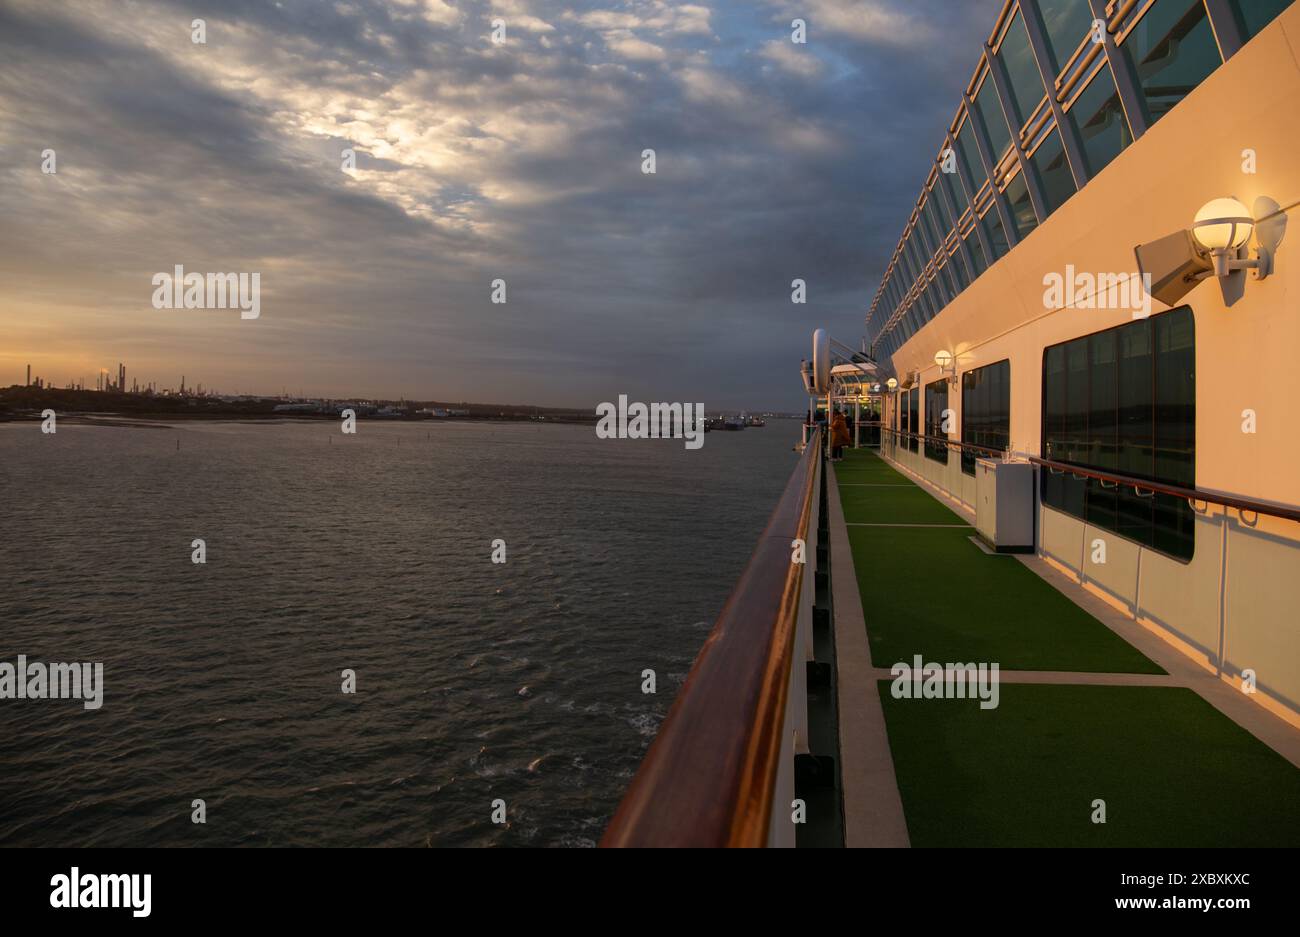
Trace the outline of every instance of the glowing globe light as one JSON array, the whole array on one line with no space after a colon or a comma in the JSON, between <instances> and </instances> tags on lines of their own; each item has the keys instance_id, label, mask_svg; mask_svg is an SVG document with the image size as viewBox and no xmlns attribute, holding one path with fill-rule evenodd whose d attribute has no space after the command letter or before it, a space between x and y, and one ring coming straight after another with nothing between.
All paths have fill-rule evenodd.
<instances>
[{"instance_id":1,"label":"glowing globe light","mask_svg":"<svg viewBox=\"0 0 1300 937\"><path fill-rule=\"evenodd\" d=\"M1217 198L1205 204L1196 214L1192 230L1194 237L1201 246L1208 250L1237 250L1248 242L1254 230L1254 220L1246 206L1234 198Z\"/></svg>"}]
</instances>

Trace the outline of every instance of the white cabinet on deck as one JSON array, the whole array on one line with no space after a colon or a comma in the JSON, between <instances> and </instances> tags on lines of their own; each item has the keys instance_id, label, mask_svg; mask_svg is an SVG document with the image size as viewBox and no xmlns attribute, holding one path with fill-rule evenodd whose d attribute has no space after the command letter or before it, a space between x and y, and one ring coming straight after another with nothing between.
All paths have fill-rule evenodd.
<instances>
[{"instance_id":1,"label":"white cabinet on deck","mask_svg":"<svg viewBox=\"0 0 1300 937\"><path fill-rule=\"evenodd\" d=\"M999 552L1034 552L1034 466L1028 462L979 459L976 463L976 530L983 540Z\"/></svg>"}]
</instances>

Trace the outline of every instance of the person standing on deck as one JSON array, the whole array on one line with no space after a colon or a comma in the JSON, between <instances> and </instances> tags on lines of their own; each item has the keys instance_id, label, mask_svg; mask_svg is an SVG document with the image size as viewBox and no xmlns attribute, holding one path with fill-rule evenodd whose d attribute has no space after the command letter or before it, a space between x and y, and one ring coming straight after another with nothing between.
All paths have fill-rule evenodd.
<instances>
[{"instance_id":1,"label":"person standing on deck","mask_svg":"<svg viewBox=\"0 0 1300 937\"><path fill-rule=\"evenodd\" d=\"M832 450L831 461L841 461L844 447L850 443L850 436L846 420L842 412L836 411L833 417L831 429L831 442Z\"/></svg>"}]
</instances>

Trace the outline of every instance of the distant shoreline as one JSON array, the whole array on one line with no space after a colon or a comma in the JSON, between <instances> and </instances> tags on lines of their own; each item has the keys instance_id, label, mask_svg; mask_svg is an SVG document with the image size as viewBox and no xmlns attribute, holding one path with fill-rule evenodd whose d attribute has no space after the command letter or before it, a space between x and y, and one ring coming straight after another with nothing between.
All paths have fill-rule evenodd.
<instances>
[{"instance_id":1,"label":"distant shoreline","mask_svg":"<svg viewBox=\"0 0 1300 937\"><path fill-rule=\"evenodd\" d=\"M57 413L62 424L136 428L172 428L173 424L194 423L228 423L277 425L334 424L340 421L336 417L327 415L311 416L278 414L262 416L245 414L195 413L124 414L74 411ZM549 417L542 418L519 416L490 417L485 415L450 417L358 417L359 422L399 424L436 425L471 423L514 423L533 424L594 425L596 420L594 416L589 419ZM39 413L0 414L0 423L39 423L43 420Z\"/></svg>"}]
</instances>

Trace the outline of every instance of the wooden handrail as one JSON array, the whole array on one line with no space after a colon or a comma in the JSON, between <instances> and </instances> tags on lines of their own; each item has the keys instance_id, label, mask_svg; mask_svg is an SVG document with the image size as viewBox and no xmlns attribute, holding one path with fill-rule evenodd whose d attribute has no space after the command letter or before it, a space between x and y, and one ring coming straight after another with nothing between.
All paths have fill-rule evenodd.
<instances>
[{"instance_id":1,"label":"wooden handrail","mask_svg":"<svg viewBox=\"0 0 1300 937\"><path fill-rule=\"evenodd\" d=\"M1187 499L1300 522L1300 507L1280 502L1252 499L1213 490L1181 487L1129 476L1115 474L1074 464L1045 459L1022 453L1013 453L1016 457L1043 467L1133 488ZM1005 454L1005 450L965 443L944 437L903 432L882 426L882 432L905 438L911 438L934 443L944 443L950 448L980 452L1000 457Z\"/></svg>"},{"instance_id":2,"label":"wooden handrail","mask_svg":"<svg viewBox=\"0 0 1300 937\"><path fill-rule=\"evenodd\" d=\"M795 648L795 637L804 566L792 562L792 539L806 539L810 525L815 522L817 461L821 456L821 427L811 432L808 443L745 569L727 601L602 839L602 847L757 847L767 842Z\"/></svg>"}]
</instances>

